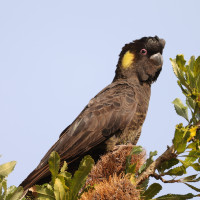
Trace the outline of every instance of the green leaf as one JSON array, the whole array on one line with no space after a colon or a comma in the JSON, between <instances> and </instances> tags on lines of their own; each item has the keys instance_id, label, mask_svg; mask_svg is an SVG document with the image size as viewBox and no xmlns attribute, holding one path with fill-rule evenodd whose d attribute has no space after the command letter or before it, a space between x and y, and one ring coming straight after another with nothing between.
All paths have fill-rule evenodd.
<instances>
[{"instance_id":1,"label":"green leaf","mask_svg":"<svg viewBox=\"0 0 200 200\"><path fill-rule=\"evenodd\" d=\"M200 177L198 177L198 178L192 181L189 182L199 182L200 181Z\"/></svg>"},{"instance_id":2,"label":"green leaf","mask_svg":"<svg viewBox=\"0 0 200 200\"><path fill-rule=\"evenodd\" d=\"M8 193L7 192L7 181L8 180L4 179L3 178L2 185L4 191L4 195L5 197Z\"/></svg>"},{"instance_id":3,"label":"green leaf","mask_svg":"<svg viewBox=\"0 0 200 200\"><path fill-rule=\"evenodd\" d=\"M85 156L82 160L77 171L75 173L72 179L72 181L69 187L70 189L70 194L69 199L72 200L76 200L78 196L78 194L81 188L84 186L86 179L94 164L94 160L88 155L89 156Z\"/></svg>"},{"instance_id":4,"label":"green leaf","mask_svg":"<svg viewBox=\"0 0 200 200\"><path fill-rule=\"evenodd\" d=\"M188 177L183 178L183 181L180 182L199 182L200 181L200 177L197 178L195 177L195 178L192 177L197 176L197 175L188 176ZM182 180L182 179L179 179ZM191 177L191 178L190 178ZM186 180L185 179L186 179ZM185 181L184 180L185 180Z\"/></svg>"},{"instance_id":5,"label":"green leaf","mask_svg":"<svg viewBox=\"0 0 200 200\"><path fill-rule=\"evenodd\" d=\"M153 198L153 197L159 193L162 188L162 186L161 185L157 183L152 183L154 184L150 185L148 189L143 193L144 199L144 200L148 200Z\"/></svg>"},{"instance_id":6,"label":"green leaf","mask_svg":"<svg viewBox=\"0 0 200 200\"><path fill-rule=\"evenodd\" d=\"M187 106L184 106L184 105L180 99L178 98L177 98L171 103L173 103L177 114L183 117L189 122L188 115L188 110Z\"/></svg>"},{"instance_id":7,"label":"green leaf","mask_svg":"<svg viewBox=\"0 0 200 200\"><path fill-rule=\"evenodd\" d=\"M153 158L153 157L157 155L157 151L153 151L155 152L150 152L149 158L146 160L146 168L154 161Z\"/></svg>"},{"instance_id":8,"label":"green leaf","mask_svg":"<svg viewBox=\"0 0 200 200\"><path fill-rule=\"evenodd\" d=\"M197 192L200 192L200 189L193 186L190 184L186 183L184 184L191 188Z\"/></svg>"},{"instance_id":9,"label":"green leaf","mask_svg":"<svg viewBox=\"0 0 200 200\"><path fill-rule=\"evenodd\" d=\"M200 164L196 163L195 163L190 166L192 166L194 170L199 171L200 171Z\"/></svg>"},{"instance_id":10,"label":"green leaf","mask_svg":"<svg viewBox=\"0 0 200 200\"><path fill-rule=\"evenodd\" d=\"M141 146L136 146L134 147L133 147L132 151L131 151L129 156L127 156L126 161L126 167L125 171L126 175L128 173L134 173L132 172L130 171L134 171L134 170L136 166L137 165L133 166L135 165L131 165L131 161L132 155L140 154L143 150Z\"/></svg>"},{"instance_id":11,"label":"green leaf","mask_svg":"<svg viewBox=\"0 0 200 200\"><path fill-rule=\"evenodd\" d=\"M14 186L9 186L11 187L7 188L7 196L8 196L13 193L14 193L17 188L17 187L13 185Z\"/></svg>"},{"instance_id":12,"label":"green leaf","mask_svg":"<svg viewBox=\"0 0 200 200\"><path fill-rule=\"evenodd\" d=\"M191 97L187 97L186 102L187 107L188 106L191 111L195 109L195 102L194 101Z\"/></svg>"},{"instance_id":13,"label":"green leaf","mask_svg":"<svg viewBox=\"0 0 200 200\"><path fill-rule=\"evenodd\" d=\"M13 193L9 194L6 198L6 200L20 200L21 196L22 198L23 192L23 187L19 186L21 187L17 187L14 191Z\"/></svg>"},{"instance_id":14,"label":"green leaf","mask_svg":"<svg viewBox=\"0 0 200 200\"><path fill-rule=\"evenodd\" d=\"M46 199L51 200L55 200L55 198L52 187L48 184L45 185L47 186L43 186L43 185L41 186L37 185L36 184L35 189L37 193L37 199L40 200L48 200Z\"/></svg>"},{"instance_id":15,"label":"green leaf","mask_svg":"<svg viewBox=\"0 0 200 200\"><path fill-rule=\"evenodd\" d=\"M187 143L187 139L190 137L190 133L191 132L187 131L185 136L183 138L181 142L179 144L178 142L177 148L178 149L176 149L178 154L183 153L185 151Z\"/></svg>"},{"instance_id":16,"label":"green leaf","mask_svg":"<svg viewBox=\"0 0 200 200\"><path fill-rule=\"evenodd\" d=\"M193 175L185 177L180 179L182 183L187 182L197 182L195 180L197 176L197 174L195 175Z\"/></svg>"},{"instance_id":17,"label":"green leaf","mask_svg":"<svg viewBox=\"0 0 200 200\"><path fill-rule=\"evenodd\" d=\"M78 200L80 198L83 193L87 193L89 191L95 190L95 187L90 185L88 185L85 187L84 188L79 195Z\"/></svg>"},{"instance_id":18,"label":"green leaf","mask_svg":"<svg viewBox=\"0 0 200 200\"><path fill-rule=\"evenodd\" d=\"M188 62L188 66L189 70L194 71L195 63L195 56L191 56L190 60Z\"/></svg>"},{"instance_id":19,"label":"green leaf","mask_svg":"<svg viewBox=\"0 0 200 200\"><path fill-rule=\"evenodd\" d=\"M142 195L147 189L149 182L149 178L148 178L146 179L140 184L138 184L140 185L136 188L141 189L141 197Z\"/></svg>"},{"instance_id":20,"label":"green leaf","mask_svg":"<svg viewBox=\"0 0 200 200\"><path fill-rule=\"evenodd\" d=\"M188 85L186 84L186 82L184 82L184 84L180 82L180 80L177 81L177 83L179 86L181 88L182 92L185 96L188 96L191 93L188 91ZM184 85L185 87L182 86ZM186 81L184 80L184 81ZM185 88L185 87L187 87ZM187 89L186 88L187 88Z\"/></svg>"},{"instance_id":21,"label":"green leaf","mask_svg":"<svg viewBox=\"0 0 200 200\"><path fill-rule=\"evenodd\" d=\"M132 155L136 155L141 153L143 150L144 149L140 146L137 146L133 147L133 148L130 154Z\"/></svg>"},{"instance_id":22,"label":"green leaf","mask_svg":"<svg viewBox=\"0 0 200 200\"><path fill-rule=\"evenodd\" d=\"M190 133L187 128L186 130L183 126L182 128L182 124L181 124L177 126L175 132L174 138L173 141L174 147L176 150L178 154L179 154L185 151L187 143L187 141L190 136Z\"/></svg>"},{"instance_id":23,"label":"green leaf","mask_svg":"<svg viewBox=\"0 0 200 200\"><path fill-rule=\"evenodd\" d=\"M161 196L153 200L186 200L191 199L196 196L190 193L189 193L185 195L171 194L166 194L168 195Z\"/></svg>"},{"instance_id":24,"label":"green leaf","mask_svg":"<svg viewBox=\"0 0 200 200\"><path fill-rule=\"evenodd\" d=\"M63 165L60 171L61 172L65 172L67 170L68 166L66 161L64 161Z\"/></svg>"},{"instance_id":25,"label":"green leaf","mask_svg":"<svg viewBox=\"0 0 200 200\"><path fill-rule=\"evenodd\" d=\"M172 59L170 58L171 63L173 68L173 70L176 76L179 80L178 81L178 85L180 86L184 93L187 93L182 86L183 85L188 89L190 89L188 83L186 82L184 74L186 70L185 66L183 65L184 61L183 61L182 63L182 58L185 59L181 56L179 56L178 60L178 64L177 61L177 59Z\"/></svg>"},{"instance_id":26,"label":"green leaf","mask_svg":"<svg viewBox=\"0 0 200 200\"><path fill-rule=\"evenodd\" d=\"M2 179L0 182L0 199L2 196L3 190L2 183Z\"/></svg>"},{"instance_id":27,"label":"green leaf","mask_svg":"<svg viewBox=\"0 0 200 200\"><path fill-rule=\"evenodd\" d=\"M16 161L13 161L0 165L0 176L6 177L13 171L16 164Z\"/></svg>"},{"instance_id":28,"label":"green leaf","mask_svg":"<svg viewBox=\"0 0 200 200\"><path fill-rule=\"evenodd\" d=\"M187 76L188 84L191 86L189 87L194 89L196 86L196 78L194 77L194 73L188 69L187 74Z\"/></svg>"},{"instance_id":29,"label":"green leaf","mask_svg":"<svg viewBox=\"0 0 200 200\"><path fill-rule=\"evenodd\" d=\"M65 189L63 184L59 178L57 178L55 179L54 190L54 194L56 198L56 200L66 200L66 194Z\"/></svg>"},{"instance_id":30,"label":"green leaf","mask_svg":"<svg viewBox=\"0 0 200 200\"><path fill-rule=\"evenodd\" d=\"M58 176L59 178L62 177L64 178L66 187L69 189L70 186L72 181L72 174L68 172L61 172L61 174L60 172Z\"/></svg>"},{"instance_id":31,"label":"green leaf","mask_svg":"<svg viewBox=\"0 0 200 200\"><path fill-rule=\"evenodd\" d=\"M162 173L167 169L169 169L175 165L177 165L179 162L179 160L175 158L171 158L173 159L163 162L162 163L159 167L158 170Z\"/></svg>"},{"instance_id":32,"label":"green leaf","mask_svg":"<svg viewBox=\"0 0 200 200\"><path fill-rule=\"evenodd\" d=\"M197 92L200 92L200 75L198 75L198 77L196 79L196 87L195 87L197 90Z\"/></svg>"},{"instance_id":33,"label":"green leaf","mask_svg":"<svg viewBox=\"0 0 200 200\"><path fill-rule=\"evenodd\" d=\"M187 149L190 149L197 150L197 142L194 142L190 143L187 147Z\"/></svg>"},{"instance_id":34,"label":"green leaf","mask_svg":"<svg viewBox=\"0 0 200 200\"><path fill-rule=\"evenodd\" d=\"M58 153L54 151L50 154L49 161L49 169L51 173L52 177L52 182L53 184L58 174L60 166L60 157Z\"/></svg>"},{"instance_id":35,"label":"green leaf","mask_svg":"<svg viewBox=\"0 0 200 200\"><path fill-rule=\"evenodd\" d=\"M185 162L186 165L189 166L195 161L197 160L199 156L198 157L198 152L194 150L191 150L187 156L184 162Z\"/></svg>"},{"instance_id":36,"label":"green leaf","mask_svg":"<svg viewBox=\"0 0 200 200\"><path fill-rule=\"evenodd\" d=\"M176 56L176 62L180 70L185 72L186 70L185 64L186 62L184 58L184 55L182 54L180 54Z\"/></svg>"},{"instance_id":37,"label":"green leaf","mask_svg":"<svg viewBox=\"0 0 200 200\"><path fill-rule=\"evenodd\" d=\"M200 75L200 55L196 60L194 66L194 71L193 69L195 77Z\"/></svg>"},{"instance_id":38,"label":"green leaf","mask_svg":"<svg viewBox=\"0 0 200 200\"><path fill-rule=\"evenodd\" d=\"M200 56L196 59L194 67L194 75L196 79L196 88L199 93L200 91Z\"/></svg>"},{"instance_id":39,"label":"green leaf","mask_svg":"<svg viewBox=\"0 0 200 200\"><path fill-rule=\"evenodd\" d=\"M146 162L139 168L138 173L141 174L146 168Z\"/></svg>"},{"instance_id":40,"label":"green leaf","mask_svg":"<svg viewBox=\"0 0 200 200\"><path fill-rule=\"evenodd\" d=\"M180 176L184 174L186 174L186 170L184 166L180 166L175 168L169 170L169 171L164 174L166 175L173 175Z\"/></svg>"},{"instance_id":41,"label":"green leaf","mask_svg":"<svg viewBox=\"0 0 200 200\"><path fill-rule=\"evenodd\" d=\"M140 175L144 170L148 168L150 164L154 161L153 158L153 157L157 155L157 151L153 151L155 152L150 152L150 153L149 157L146 161L140 168L138 172L139 172Z\"/></svg>"},{"instance_id":42,"label":"green leaf","mask_svg":"<svg viewBox=\"0 0 200 200\"><path fill-rule=\"evenodd\" d=\"M66 179L71 179L72 175L70 172L65 172L67 171L63 172L60 172L58 176L61 176L65 178Z\"/></svg>"},{"instance_id":43,"label":"green leaf","mask_svg":"<svg viewBox=\"0 0 200 200\"><path fill-rule=\"evenodd\" d=\"M134 174L135 173L136 165L137 164L131 164L131 166L130 164L126 170L126 174L129 173Z\"/></svg>"},{"instance_id":44,"label":"green leaf","mask_svg":"<svg viewBox=\"0 0 200 200\"><path fill-rule=\"evenodd\" d=\"M171 63L173 68L174 73L178 79L178 75L177 73L178 69L178 66L176 62L176 59L174 59L170 58Z\"/></svg>"}]
</instances>

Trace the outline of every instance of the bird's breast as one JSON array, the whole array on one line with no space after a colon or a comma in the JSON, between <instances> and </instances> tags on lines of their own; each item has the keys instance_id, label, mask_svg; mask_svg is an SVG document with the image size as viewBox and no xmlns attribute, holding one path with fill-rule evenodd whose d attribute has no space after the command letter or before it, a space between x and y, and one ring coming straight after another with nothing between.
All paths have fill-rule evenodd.
<instances>
[{"instance_id":1,"label":"bird's breast","mask_svg":"<svg viewBox=\"0 0 200 200\"><path fill-rule=\"evenodd\" d=\"M140 136L142 128L142 126L145 120L148 108L150 96L150 88L148 87L142 87L139 86L135 87L135 93L134 91L135 96L134 97L137 102L137 106L135 112L129 111L132 112L132 116L130 121L124 129L119 132L118 132L107 141L107 148L108 150L112 150L112 149L115 145L126 144L130 143L135 145L137 142Z\"/></svg>"}]
</instances>

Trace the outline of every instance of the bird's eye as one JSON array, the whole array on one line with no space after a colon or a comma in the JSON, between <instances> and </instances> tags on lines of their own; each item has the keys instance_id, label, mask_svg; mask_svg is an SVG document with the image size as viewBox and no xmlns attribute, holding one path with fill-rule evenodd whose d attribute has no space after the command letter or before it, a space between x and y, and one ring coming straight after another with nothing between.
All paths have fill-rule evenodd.
<instances>
[{"instance_id":1,"label":"bird's eye","mask_svg":"<svg viewBox=\"0 0 200 200\"><path fill-rule=\"evenodd\" d=\"M147 50L145 49L141 49L140 52L142 55L146 55L147 54Z\"/></svg>"}]
</instances>

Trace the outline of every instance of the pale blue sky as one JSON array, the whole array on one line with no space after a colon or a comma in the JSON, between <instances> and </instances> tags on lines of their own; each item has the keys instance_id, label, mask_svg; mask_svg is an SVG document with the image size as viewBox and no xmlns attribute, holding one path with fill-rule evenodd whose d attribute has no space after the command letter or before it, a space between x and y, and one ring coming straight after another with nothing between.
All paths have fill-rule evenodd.
<instances>
[{"instance_id":1,"label":"pale blue sky","mask_svg":"<svg viewBox=\"0 0 200 200\"><path fill-rule=\"evenodd\" d=\"M0 1L0 96L0 136L1 140L0 151L0 164L16 159L17 163L15 170L8 179L10 185L18 185L37 165L42 157L56 140L63 129L71 123L93 96L112 81L119 54L123 45L141 37L157 35L166 40L166 46L164 50L164 63L162 72L158 80L152 87L152 94L148 114L143 127L142 135L138 144L143 146L147 152L157 150L160 155L171 142L176 124L185 121L177 116L171 103L176 97L180 97L184 100L176 83L176 79L173 73L169 59L170 57L174 58L176 54L183 53L187 59L192 55L200 56L200 11L200 1L172 0L165 1L153 0L145 1L126 0L122 1L110 0L96 1L92 0L78 1L69 1L37 0L31 1L21 0ZM167 184L162 193L185 193L192 191L184 185Z\"/></svg>"}]
</instances>

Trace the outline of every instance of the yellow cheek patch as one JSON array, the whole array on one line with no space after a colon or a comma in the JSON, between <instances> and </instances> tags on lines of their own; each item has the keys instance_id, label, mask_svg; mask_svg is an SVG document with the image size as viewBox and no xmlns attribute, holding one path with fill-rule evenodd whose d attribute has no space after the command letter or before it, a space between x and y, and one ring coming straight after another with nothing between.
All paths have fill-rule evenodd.
<instances>
[{"instance_id":1,"label":"yellow cheek patch","mask_svg":"<svg viewBox=\"0 0 200 200\"><path fill-rule=\"evenodd\" d=\"M122 67L126 69L127 68L133 63L135 56L134 54L129 51L127 51L124 55L122 59Z\"/></svg>"}]
</instances>

